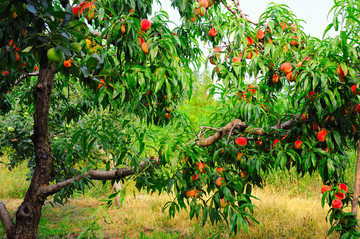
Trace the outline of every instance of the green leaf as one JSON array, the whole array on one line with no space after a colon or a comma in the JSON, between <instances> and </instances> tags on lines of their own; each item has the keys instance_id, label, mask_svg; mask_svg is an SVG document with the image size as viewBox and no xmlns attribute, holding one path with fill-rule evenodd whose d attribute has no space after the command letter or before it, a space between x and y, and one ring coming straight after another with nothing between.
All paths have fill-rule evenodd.
<instances>
[{"instance_id":1,"label":"green leaf","mask_svg":"<svg viewBox=\"0 0 360 239\"><path fill-rule=\"evenodd\" d=\"M341 140L341 136L339 132L340 131L335 130L337 129L332 129L332 130L331 132L334 138L337 145L337 146L341 148L342 147Z\"/></svg>"},{"instance_id":2,"label":"green leaf","mask_svg":"<svg viewBox=\"0 0 360 239\"><path fill-rule=\"evenodd\" d=\"M29 46L27 47L23 50L21 51L25 53L26 53L30 51L32 51L30 50L34 47L33 46Z\"/></svg>"},{"instance_id":3,"label":"green leaf","mask_svg":"<svg viewBox=\"0 0 360 239\"><path fill-rule=\"evenodd\" d=\"M98 55L94 54L87 60L86 65L88 69L92 70L96 69L99 64L101 59Z\"/></svg>"},{"instance_id":4,"label":"green leaf","mask_svg":"<svg viewBox=\"0 0 360 239\"><path fill-rule=\"evenodd\" d=\"M346 46L347 42L348 36L346 31L340 31L340 36L342 43L343 46Z\"/></svg>"},{"instance_id":5,"label":"green leaf","mask_svg":"<svg viewBox=\"0 0 360 239\"><path fill-rule=\"evenodd\" d=\"M84 77L88 77L90 74L87 67L85 66L84 66L80 68L81 72L83 73Z\"/></svg>"},{"instance_id":6,"label":"green leaf","mask_svg":"<svg viewBox=\"0 0 360 239\"><path fill-rule=\"evenodd\" d=\"M327 160L327 166L329 177L330 178L331 178L335 171L334 163L329 157Z\"/></svg>"},{"instance_id":7,"label":"green leaf","mask_svg":"<svg viewBox=\"0 0 360 239\"><path fill-rule=\"evenodd\" d=\"M172 98L172 95L171 88L170 84L167 78L165 78L166 88L166 93L169 100L173 99Z\"/></svg>"},{"instance_id":8,"label":"green leaf","mask_svg":"<svg viewBox=\"0 0 360 239\"><path fill-rule=\"evenodd\" d=\"M102 22L104 17L104 12L105 14L104 8L100 8L98 12L98 18L100 22Z\"/></svg>"},{"instance_id":9,"label":"green leaf","mask_svg":"<svg viewBox=\"0 0 360 239\"><path fill-rule=\"evenodd\" d=\"M333 23L330 23L326 28L323 34L323 38L324 38L327 32L333 27Z\"/></svg>"},{"instance_id":10,"label":"green leaf","mask_svg":"<svg viewBox=\"0 0 360 239\"><path fill-rule=\"evenodd\" d=\"M208 216L208 208L207 207L203 207L203 215L202 219L203 221L202 225L204 226L206 223Z\"/></svg>"},{"instance_id":11,"label":"green leaf","mask_svg":"<svg viewBox=\"0 0 360 239\"><path fill-rule=\"evenodd\" d=\"M237 231L237 215L238 217L237 213L235 213L233 212L232 216L230 218L229 230L230 234L238 232Z\"/></svg>"}]
</instances>

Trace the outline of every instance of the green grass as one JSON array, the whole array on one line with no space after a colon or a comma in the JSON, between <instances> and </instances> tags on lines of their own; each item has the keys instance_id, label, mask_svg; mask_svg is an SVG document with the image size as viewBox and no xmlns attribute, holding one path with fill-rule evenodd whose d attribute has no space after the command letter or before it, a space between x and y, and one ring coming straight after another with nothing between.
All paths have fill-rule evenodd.
<instances>
[{"instance_id":1,"label":"green grass","mask_svg":"<svg viewBox=\"0 0 360 239\"><path fill-rule=\"evenodd\" d=\"M30 183L30 181L26 181L27 177L26 174L30 173L26 163L27 162L23 162L16 168L10 171L6 165L4 164L0 164L0 176L1 180L0 195L0 199L11 198L24 198L25 195L27 190ZM9 163L9 159L5 156L4 156L1 161L5 163Z\"/></svg>"}]
</instances>

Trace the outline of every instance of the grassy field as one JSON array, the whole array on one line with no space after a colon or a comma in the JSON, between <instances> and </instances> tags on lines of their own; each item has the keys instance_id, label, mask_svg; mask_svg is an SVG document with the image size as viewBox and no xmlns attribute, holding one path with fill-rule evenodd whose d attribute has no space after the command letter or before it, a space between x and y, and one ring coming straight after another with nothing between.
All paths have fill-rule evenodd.
<instances>
[{"instance_id":1,"label":"grassy field","mask_svg":"<svg viewBox=\"0 0 360 239\"><path fill-rule=\"evenodd\" d=\"M255 201L256 209L255 216L261 225L250 224L248 236L243 230L236 236L227 234L227 224L212 225L208 222L203 228L201 222L196 219L190 220L187 211L182 211L173 218L169 218L167 211L163 212L163 205L170 199L171 195L150 195L143 192L137 192L132 182L128 186L125 206L118 208L112 206L108 211L101 209L102 201L112 192L109 183L103 187L100 183L96 183L96 187L88 190L85 195L77 195L64 206L58 205L53 207L48 201L43 209L43 215L40 225L40 238L76 238L89 228L88 232L84 234L84 238L325 238L330 225L325 220L327 209L321 208L320 201L321 195L319 191L322 185L318 175L298 177L295 172L285 173L275 172L268 177L267 184L264 189L256 188L253 194L261 200ZM0 173L2 180L2 186L0 190L0 198L6 205L13 215L20 204L28 183L25 175L27 170L25 165L21 165L19 170L9 172L5 167L1 166ZM4 237L2 229L0 229L0 237ZM336 233L329 238L337 238Z\"/></svg>"},{"instance_id":2,"label":"grassy field","mask_svg":"<svg viewBox=\"0 0 360 239\"><path fill-rule=\"evenodd\" d=\"M154 195L139 194L135 196L127 196L126 205L119 209L111 208L108 212L108 216L101 218L106 215L101 210L98 214L99 219L93 228L93 237L116 238L325 238L327 231L329 227L325 220L326 209L322 209L319 202L319 198L291 197L267 187L263 190L256 190L254 195L262 199L255 203L258 207L254 216L260 221L260 225L251 225L249 229L249 236L243 231L237 236L229 236L227 232L227 226L223 224L214 226L207 224L203 227L196 219L190 220L186 211L183 211L174 218L169 218L166 212L162 212L162 207L169 197L165 195L160 196ZM89 226L95 218L89 216L102 204L97 198L81 197L70 201L67 205L53 207L48 203L43 210L43 217L40 224L40 238L77 238L83 229ZM21 200L17 199L5 200L9 209L14 213Z\"/></svg>"}]
</instances>

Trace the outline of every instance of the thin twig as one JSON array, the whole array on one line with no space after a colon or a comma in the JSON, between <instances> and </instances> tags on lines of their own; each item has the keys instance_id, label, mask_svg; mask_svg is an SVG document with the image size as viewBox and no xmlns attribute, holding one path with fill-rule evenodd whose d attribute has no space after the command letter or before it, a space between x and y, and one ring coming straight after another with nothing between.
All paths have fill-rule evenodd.
<instances>
[{"instance_id":1,"label":"thin twig","mask_svg":"<svg viewBox=\"0 0 360 239\"><path fill-rule=\"evenodd\" d=\"M227 141L227 143L229 143L230 138L234 129L236 128L234 127L240 126L238 124L234 124L232 128L229 133Z\"/></svg>"},{"instance_id":2,"label":"thin twig","mask_svg":"<svg viewBox=\"0 0 360 239\"><path fill-rule=\"evenodd\" d=\"M205 131L204 130L203 135L205 135L209 132L213 130L209 129ZM222 131L218 131L216 132L220 132Z\"/></svg>"},{"instance_id":3,"label":"thin twig","mask_svg":"<svg viewBox=\"0 0 360 239\"><path fill-rule=\"evenodd\" d=\"M283 120L288 117L290 116L294 118L300 117L298 115L290 114L285 114L283 118L279 119L276 126L278 127L276 128L280 128L281 125Z\"/></svg>"},{"instance_id":4,"label":"thin twig","mask_svg":"<svg viewBox=\"0 0 360 239\"><path fill-rule=\"evenodd\" d=\"M220 132L221 130L211 127L203 126L201 126L201 129L207 129L215 131Z\"/></svg>"},{"instance_id":5,"label":"thin twig","mask_svg":"<svg viewBox=\"0 0 360 239\"><path fill-rule=\"evenodd\" d=\"M30 76L37 76L39 75L39 71L34 71L36 72L27 73L20 76L18 80L15 81L14 86L21 82L22 80Z\"/></svg>"},{"instance_id":6,"label":"thin twig","mask_svg":"<svg viewBox=\"0 0 360 239\"><path fill-rule=\"evenodd\" d=\"M200 129L200 131L198 135L197 134L197 138L200 138L202 134L202 131L204 130Z\"/></svg>"},{"instance_id":7,"label":"thin twig","mask_svg":"<svg viewBox=\"0 0 360 239\"><path fill-rule=\"evenodd\" d=\"M202 134L204 134L210 131L211 130L219 132L222 130L220 130L212 127L202 126L200 127L200 131L198 135L198 138L200 138ZM203 129L210 129L208 131L204 132L203 133Z\"/></svg>"},{"instance_id":8,"label":"thin twig","mask_svg":"<svg viewBox=\"0 0 360 239\"><path fill-rule=\"evenodd\" d=\"M248 22L252 24L257 26L259 24L248 19L246 14L245 14L240 6L240 1L238 0L233 0L234 3L236 8L237 9L239 13L241 18L243 18Z\"/></svg>"}]
</instances>

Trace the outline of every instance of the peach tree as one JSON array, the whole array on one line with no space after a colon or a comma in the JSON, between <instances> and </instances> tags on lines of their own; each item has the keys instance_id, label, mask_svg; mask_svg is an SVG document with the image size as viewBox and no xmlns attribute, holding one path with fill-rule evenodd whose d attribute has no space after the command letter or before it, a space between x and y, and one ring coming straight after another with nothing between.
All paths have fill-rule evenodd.
<instances>
[{"instance_id":1,"label":"peach tree","mask_svg":"<svg viewBox=\"0 0 360 239\"><path fill-rule=\"evenodd\" d=\"M21 161L28 160L30 171L30 185L23 201L17 211L14 220L6 208L4 203L0 202L0 218L7 238L37 238L42 207L48 197L54 195L54 201L62 203L76 190L83 191L85 186L91 186L91 180L119 180L151 168L161 163L161 156L149 157L144 153L144 130L136 127L132 121L136 119L159 125L167 124L174 115L174 109L184 96L191 96L191 64L197 64L200 51L195 44L196 40L191 36L170 31L167 14L162 11L149 20L153 3L149 1L116 1L112 0L94 1L9 0L1 2L0 19L0 91L1 99L0 108L8 125L2 126L1 148L10 148L10 168L14 169Z\"/></svg>"},{"instance_id":2,"label":"peach tree","mask_svg":"<svg viewBox=\"0 0 360 239\"><path fill-rule=\"evenodd\" d=\"M344 173L349 164L349 157L347 151L357 148L359 157L359 116L360 112L359 97L360 89L358 85L359 57L359 4L354 1L335 1L333 22L325 30L323 39L314 38L304 33L299 19L284 5L270 4L257 22L250 20L241 8L238 0L218 2L204 1L195 2L189 11L184 16L183 27L202 40L209 43L211 50L207 59L213 66L213 77L216 82L210 90L218 96L221 106L213 115L213 120L211 126L202 126L195 135L190 123L185 123L184 128L188 129L188 140L181 140L168 150L177 152L178 164L174 163L167 180L153 188L160 191L165 187L168 192L176 191L176 197L166 205L171 215L183 208L190 207L190 217L201 217L204 224L209 218L212 223L228 221L230 233L235 232L242 228L246 230L249 222L257 220L253 217L252 186L262 187L267 174L273 169L289 170L293 167L301 175L318 171L324 183L322 203L330 206L328 217L331 227L329 234L335 230L339 232L343 238L356 238L360 235L354 227L358 224L356 217L359 194L359 158L354 191L348 186L350 182L344 182ZM327 31L333 28L339 34L334 37L326 36ZM160 170L153 183L165 178ZM352 205L352 212L347 212L344 208Z\"/></svg>"}]
</instances>

